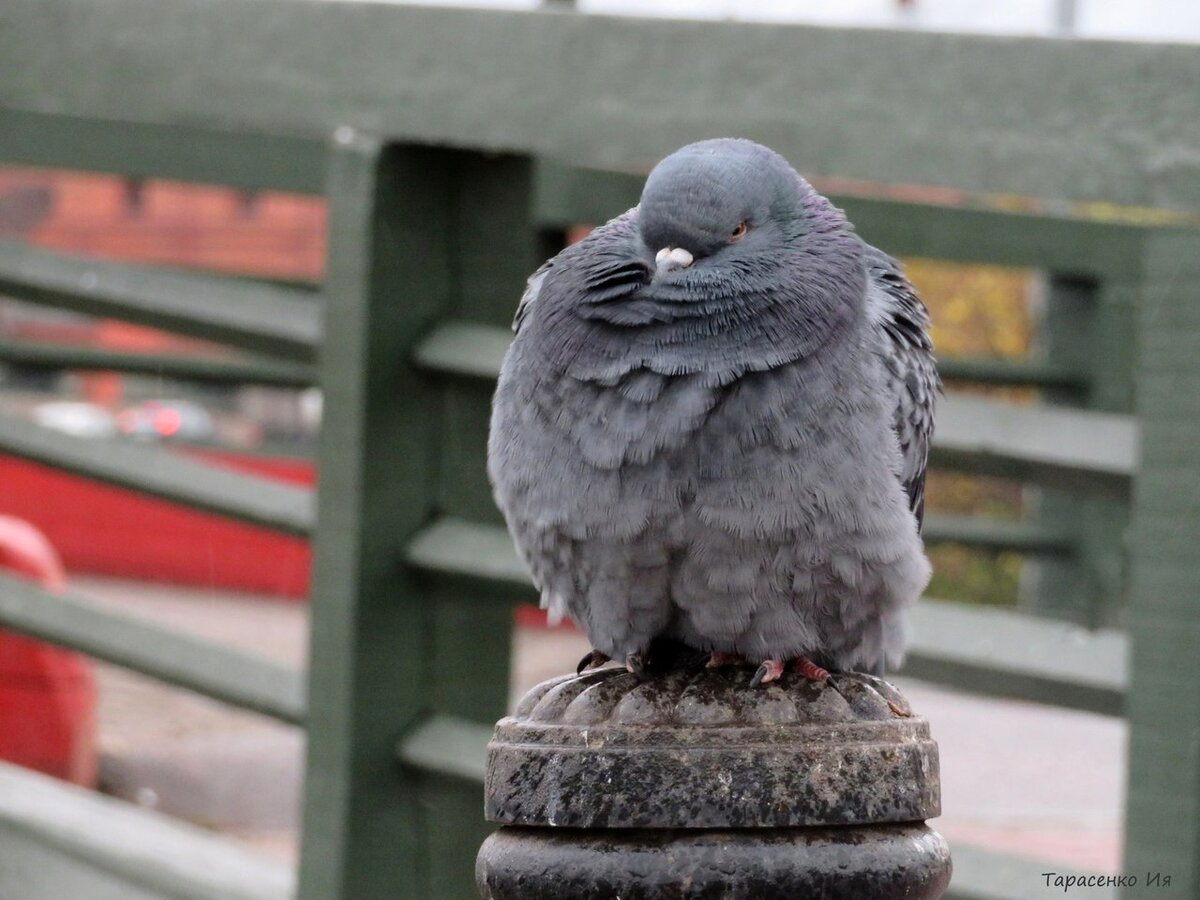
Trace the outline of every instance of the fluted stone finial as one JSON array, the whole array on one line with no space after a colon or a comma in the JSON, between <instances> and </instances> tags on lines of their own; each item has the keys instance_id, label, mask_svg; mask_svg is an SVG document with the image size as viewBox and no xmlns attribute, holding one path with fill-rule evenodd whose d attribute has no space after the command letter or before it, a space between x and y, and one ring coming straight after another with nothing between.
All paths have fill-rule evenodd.
<instances>
[{"instance_id":1,"label":"fluted stone finial","mask_svg":"<svg viewBox=\"0 0 1200 900\"><path fill-rule=\"evenodd\" d=\"M748 669L680 671L642 682L623 670L614 668L547 681L527 693L511 718L501 719L489 748L486 814L500 824L603 828L666 828L783 827L920 821L940 814L937 750L925 720L915 717L904 698L885 681L860 674L835 675L821 683L795 676L752 690Z\"/></svg>"},{"instance_id":2,"label":"fluted stone finial","mask_svg":"<svg viewBox=\"0 0 1200 900\"><path fill-rule=\"evenodd\" d=\"M941 812L937 748L927 726L891 684L864 674L836 674L823 683L790 674L764 687L750 688L750 669L678 670L643 681L616 667L544 681L524 696L511 716L499 721L489 749L485 807L488 819L506 826L486 841L476 871L484 898L719 897L939 897L950 876L949 852L942 838L922 823Z\"/></svg>"}]
</instances>

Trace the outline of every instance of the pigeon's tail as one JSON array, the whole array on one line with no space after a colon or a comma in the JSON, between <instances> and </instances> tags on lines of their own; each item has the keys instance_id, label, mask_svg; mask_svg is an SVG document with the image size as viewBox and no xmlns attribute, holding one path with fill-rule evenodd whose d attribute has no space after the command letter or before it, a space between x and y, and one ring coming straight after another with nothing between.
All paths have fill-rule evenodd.
<instances>
[{"instance_id":1,"label":"pigeon's tail","mask_svg":"<svg viewBox=\"0 0 1200 900\"><path fill-rule=\"evenodd\" d=\"M883 615L875 624L866 637L861 646L858 665L855 670L878 677L883 677L887 670L895 671L902 663L908 639L907 621L902 610L895 610Z\"/></svg>"},{"instance_id":2,"label":"pigeon's tail","mask_svg":"<svg viewBox=\"0 0 1200 900\"><path fill-rule=\"evenodd\" d=\"M547 591L542 591L539 606L547 611L547 621L549 626L554 627L560 624L567 618L566 605L562 597Z\"/></svg>"},{"instance_id":3,"label":"pigeon's tail","mask_svg":"<svg viewBox=\"0 0 1200 900\"><path fill-rule=\"evenodd\" d=\"M880 624L882 635L882 653L877 666L880 671L876 673L882 677L884 666L894 671L900 668L908 645L909 633L907 617L902 609L897 609L892 611L884 617Z\"/></svg>"}]
</instances>

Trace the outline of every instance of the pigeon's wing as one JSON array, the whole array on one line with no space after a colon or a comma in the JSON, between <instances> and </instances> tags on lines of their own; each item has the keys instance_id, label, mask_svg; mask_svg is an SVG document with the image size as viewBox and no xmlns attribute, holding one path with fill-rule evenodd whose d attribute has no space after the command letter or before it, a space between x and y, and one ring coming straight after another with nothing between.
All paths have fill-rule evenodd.
<instances>
[{"instance_id":1,"label":"pigeon's wing","mask_svg":"<svg viewBox=\"0 0 1200 900\"><path fill-rule=\"evenodd\" d=\"M525 290L519 302L512 325L513 333L519 332L522 323L540 294L543 283L547 275L554 265L554 257L545 262L528 278Z\"/></svg>"},{"instance_id":2,"label":"pigeon's wing","mask_svg":"<svg viewBox=\"0 0 1200 900\"><path fill-rule=\"evenodd\" d=\"M587 288L596 292L602 297L637 287L648 279L648 272L642 264L630 264L627 249L621 241L636 233L636 206L594 230L581 240L565 248L557 255L544 262L527 280L526 288L519 302L512 326L514 333L518 332L541 295L548 275L557 269L561 273L579 275Z\"/></svg>"},{"instance_id":3,"label":"pigeon's wing","mask_svg":"<svg viewBox=\"0 0 1200 900\"><path fill-rule=\"evenodd\" d=\"M936 369L932 345L928 332L930 322L928 311L903 273L898 262L870 245L866 245L864 257L868 276L868 308L874 328L875 348L883 364L887 389L894 405L894 425L902 456L901 479L919 528L923 524L925 475L929 445L934 425L934 405L941 386Z\"/></svg>"}]
</instances>

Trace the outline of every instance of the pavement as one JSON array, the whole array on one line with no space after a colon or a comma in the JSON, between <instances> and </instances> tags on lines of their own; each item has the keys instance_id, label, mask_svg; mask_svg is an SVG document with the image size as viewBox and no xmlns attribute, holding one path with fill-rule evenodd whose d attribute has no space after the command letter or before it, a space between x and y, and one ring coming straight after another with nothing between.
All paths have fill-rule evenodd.
<instances>
[{"instance_id":1,"label":"pavement","mask_svg":"<svg viewBox=\"0 0 1200 900\"><path fill-rule=\"evenodd\" d=\"M1127 731L1123 720L1022 702L987 699L903 678L893 678L918 713L928 719L940 747L944 814L932 823L953 844L968 844L1094 873L1119 871ZM99 663L98 735L103 789L127 800L203 824L276 858L294 861L303 769L304 734L298 729ZM81 595L147 619L298 666L305 660L308 620L305 604L250 595L76 576L71 586ZM588 649L584 637L568 629L514 628L511 696L513 700L539 681L570 670Z\"/></svg>"}]
</instances>

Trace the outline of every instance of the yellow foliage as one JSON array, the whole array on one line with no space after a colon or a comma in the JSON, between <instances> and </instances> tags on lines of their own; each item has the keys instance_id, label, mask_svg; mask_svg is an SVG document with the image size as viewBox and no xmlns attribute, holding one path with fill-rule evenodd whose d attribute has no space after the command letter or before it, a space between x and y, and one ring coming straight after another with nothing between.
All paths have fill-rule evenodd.
<instances>
[{"instance_id":1,"label":"yellow foliage","mask_svg":"<svg viewBox=\"0 0 1200 900\"><path fill-rule=\"evenodd\" d=\"M933 341L938 356L1022 357L1030 352L1033 324L1029 300L1035 274L1028 270L989 265L969 265L925 259L906 259L905 271L931 312ZM988 604L1015 605L1022 557L1012 553L992 553L946 544L929 550L935 573L928 592L932 595ZM929 472L926 493L929 511L1010 519L1020 518L1022 508L1022 488L1011 482L944 472ZM979 388L973 390L1018 401L1032 399L1033 391L1010 388Z\"/></svg>"},{"instance_id":2,"label":"yellow foliage","mask_svg":"<svg viewBox=\"0 0 1200 900\"><path fill-rule=\"evenodd\" d=\"M1028 353L1032 329L1027 299L1034 275L1029 270L990 265L971 265L914 258L905 261L906 273L930 310L934 343L938 353L945 356L974 355L997 357L1018 357Z\"/></svg>"}]
</instances>

